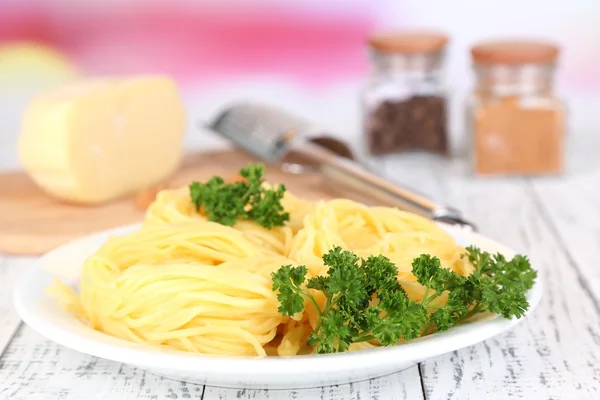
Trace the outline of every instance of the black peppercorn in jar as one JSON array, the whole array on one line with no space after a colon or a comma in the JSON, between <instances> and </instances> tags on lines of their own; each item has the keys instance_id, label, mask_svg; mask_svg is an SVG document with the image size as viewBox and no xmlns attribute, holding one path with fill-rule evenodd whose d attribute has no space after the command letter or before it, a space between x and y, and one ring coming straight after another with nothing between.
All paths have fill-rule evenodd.
<instances>
[{"instance_id":1,"label":"black peppercorn in jar","mask_svg":"<svg viewBox=\"0 0 600 400\"><path fill-rule=\"evenodd\" d=\"M397 32L371 36L368 41L372 57L373 71L363 90L362 97L364 142L368 153L375 156L410 151L423 151L447 155L449 148L446 93L443 84L443 72L444 52L448 38L444 34L420 32Z\"/></svg>"}]
</instances>

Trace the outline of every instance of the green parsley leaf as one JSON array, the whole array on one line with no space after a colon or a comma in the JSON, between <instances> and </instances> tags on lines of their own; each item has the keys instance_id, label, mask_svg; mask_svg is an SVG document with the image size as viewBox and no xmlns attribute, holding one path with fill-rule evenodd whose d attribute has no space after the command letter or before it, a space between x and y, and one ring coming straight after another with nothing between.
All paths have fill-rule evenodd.
<instances>
[{"instance_id":1,"label":"green parsley leaf","mask_svg":"<svg viewBox=\"0 0 600 400\"><path fill-rule=\"evenodd\" d=\"M353 343L375 340L386 346L395 343L403 338L409 340L418 336L428 317L426 310L419 304L409 300L397 279L398 268L388 259L383 256L373 256L364 261L349 251L344 251L339 247L335 247L323 256L323 261L328 268L327 275L312 278L307 281L306 288L323 292L327 302L321 310L312 295L292 280L289 266L283 266L273 274L273 290L279 290L278 297L281 305L280 311L284 315L290 315L299 311L297 298L291 299L290 293L302 296L315 304L320 316L318 324L308 339L308 344L315 346L316 353L327 353L345 351Z\"/></svg>"},{"instance_id":2,"label":"green parsley leaf","mask_svg":"<svg viewBox=\"0 0 600 400\"><path fill-rule=\"evenodd\" d=\"M291 316L304 310L304 300L302 296L304 292L301 287L305 280L307 269L305 266L293 267L290 265L280 267L276 272L272 273L272 287L273 291L279 291L277 297L280 303L278 310L283 316Z\"/></svg>"},{"instance_id":3,"label":"green parsley leaf","mask_svg":"<svg viewBox=\"0 0 600 400\"><path fill-rule=\"evenodd\" d=\"M226 183L222 177L216 176L204 183L194 182L189 186L190 197L197 210L207 215L207 219L224 225L233 226L237 220L244 219L253 220L267 228L284 225L289 219L289 213L285 212L281 202L286 190L284 185L279 185L271 189L265 188L263 184L264 166L250 163L238 172L245 180L241 182Z\"/></svg>"},{"instance_id":4,"label":"green parsley leaf","mask_svg":"<svg viewBox=\"0 0 600 400\"><path fill-rule=\"evenodd\" d=\"M274 290L280 302L279 311L284 315L292 315L304 309L305 300L312 301L319 314L319 320L315 329L309 336L307 341L319 354L345 351L354 343L375 340L382 345L392 345L403 339L410 340L435 331L444 331L478 313L489 312L499 314L506 318L521 318L529 307L526 296L526 291L533 286L537 275L525 256L516 256L510 261L500 254L492 255L473 247L468 248L465 255L476 269L470 276L464 277L443 266L438 258L423 254L412 261L412 271L419 283L426 288L422 302L411 301L397 279L398 269L391 261L382 255L361 259L351 252L335 247L321 257L328 268L327 275L306 279L307 270L305 266L296 267L284 266L272 274ZM309 290L322 292L326 299L325 305L321 308ZM442 307L431 302L443 294L447 294L447 301Z\"/></svg>"}]
</instances>

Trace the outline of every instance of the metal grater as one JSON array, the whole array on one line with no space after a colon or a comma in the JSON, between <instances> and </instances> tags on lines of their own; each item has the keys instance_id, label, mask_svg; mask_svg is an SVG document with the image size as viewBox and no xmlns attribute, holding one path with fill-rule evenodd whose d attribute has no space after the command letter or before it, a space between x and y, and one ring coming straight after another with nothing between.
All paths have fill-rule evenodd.
<instances>
[{"instance_id":1,"label":"metal grater","mask_svg":"<svg viewBox=\"0 0 600 400\"><path fill-rule=\"evenodd\" d=\"M404 209L438 221L468 226L474 229L474 225L464 220L459 212L452 208L440 205L415 192L374 174L364 165L358 162L348 147L342 142L330 138L327 147L313 139L326 137L326 130L303 118L271 106L253 103L243 103L225 109L206 127L266 162L280 164L286 172L300 173L317 169L328 182L352 192L359 197L368 197L377 202Z\"/></svg>"},{"instance_id":2,"label":"metal grater","mask_svg":"<svg viewBox=\"0 0 600 400\"><path fill-rule=\"evenodd\" d=\"M318 128L300 117L282 112L274 108L259 104L246 103L228 108L217 117L208 127L215 132L228 139L242 148L269 162L280 162L287 154L292 141L308 137L313 133L318 132Z\"/></svg>"}]
</instances>

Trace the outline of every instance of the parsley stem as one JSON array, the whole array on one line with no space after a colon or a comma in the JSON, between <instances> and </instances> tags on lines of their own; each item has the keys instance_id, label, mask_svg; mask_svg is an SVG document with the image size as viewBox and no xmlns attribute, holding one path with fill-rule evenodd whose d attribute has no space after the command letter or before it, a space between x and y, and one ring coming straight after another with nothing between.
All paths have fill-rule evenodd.
<instances>
[{"instance_id":1,"label":"parsley stem","mask_svg":"<svg viewBox=\"0 0 600 400\"><path fill-rule=\"evenodd\" d=\"M427 298L428 294L430 290L431 289L427 286L424 292L423 298L421 302L421 303L425 308L429 302Z\"/></svg>"},{"instance_id":2,"label":"parsley stem","mask_svg":"<svg viewBox=\"0 0 600 400\"><path fill-rule=\"evenodd\" d=\"M250 188L249 188L242 197L242 199L243 203L247 203L247 202L249 198L253 193L253 190Z\"/></svg>"},{"instance_id":3,"label":"parsley stem","mask_svg":"<svg viewBox=\"0 0 600 400\"><path fill-rule=\"evenodd\" d=\"M428 295L431 290L430 287L427 286L424 293L423 298L421 301L421 305L427 309L438 309L442 308L438 306L428 305L436 298L440 296L434 291L429 297Z\"/></svg>"},{"instance_id":4,"label":"parsley stem","mask_svg":"<svg viewBox=\"0 0 600 400\"><path fill-rule=\"evenodd\" d=\"M363 334L356 337L354 337L352 341L355 343L369 341L375 339L375 338L373 335L369 334Z\"/></svg>"},{"instance_id":5,"label":"parsley stem","mask_svg":"<svg viewBox=\"0 0 600 400\"><path fill-rule=\"evenodd\" d=\"M319 315L319 317L320 319L323 314L316 300L313 295L306 290L299 288L299 292L301 293L312 302L316 309Z\"/></svg>"},{"instance_id":6,"label":"parsley stem","mask_svg":"<svg viewBox=\"0 0 600 400\"><path fill-rule=\"evenodd\" d=\"M317 305L317 311L318 309L320 313L320 317L321 317L328 314L332 307L333 306L332 295L327 295L326 305L323 311L321 313L319 308ZM319 318L319 320L315 328L314 332L315 336L319 331L321 327L323 318ZM316 305L316 300L315 303Z\"/></svg>"},{"instance_id":7,"label":"parsley stem","mask_svg":"<svg viewBox=\"0 0 600 400\"><path fill-rule=\"evenodd\" d=\"M458 319L457 323L461 322L469 318L478 313L483 311L481 304L478 304L470 310Z\"/></svg>"}]
</instances>

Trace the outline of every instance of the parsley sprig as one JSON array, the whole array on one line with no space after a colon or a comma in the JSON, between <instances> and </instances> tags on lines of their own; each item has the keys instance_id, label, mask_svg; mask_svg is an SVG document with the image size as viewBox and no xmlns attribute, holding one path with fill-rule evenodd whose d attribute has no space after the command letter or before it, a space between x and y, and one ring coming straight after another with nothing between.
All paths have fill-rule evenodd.
<instances>
[{"instance_id":1,"label":"parsley sprig","mask_svg":"<svg viewBox=\"0 0 600 400\"><path fill-rule=\"evenodd\" d=\"M525 256L517 255L509 261L500 253L493 255L471 246L466 248L465 256L476 269L467 278L441 266L439 259L428 255L422 255L414 260L412 264L412 271L418 282L426 288L421 304L426 307L434 310L429 323L425 328L425 332L430 332L433 327L437 331L443 331L479 313L488 312L499 314L508 319L513 317L521 318L529 307L525 293L532 287L537 276L537 272L531 268L529 261ZM448 294L447 302L442 308L431 305L432 301L447 290Z\"/></svg>"},{"instance_id":2,"label":"parsley sprig","mask_svg":"<svg viewBox=\"0 0 600 400\"><path fill-rule=\"evenodd\" d=\"M376 340L382 345L392 345L402 339L409 340L432 332L446 330L478 313L489 312L500 314L505 318L522 317L529 306L525 295L536 279L536 271L532 269L527 258L523 256L516 256L510 261L500 254L492 255L470 246L465 255L476 269L471 275L465 277L441 266L439 258L423 255L413 260L412 272L425 289L424 298L419 302L411 301L397 280L398 269L391 261L382 255L361 259L351 252L335 247L323 256L323 261L328 268L327 275L306 279L307 267L286 265L272 273L273 288L280 303L279 312L285 316L291 316L304 310L306 300L313 303L319 315L317 326L308 338L308 344L315 347L316 353L328 353L345 351L353 343ZM311 291L322 291L326 300L322 309ZM431 303L444 293L448 294L447 303L441 307Z\"/></svg>"},{"instance_id":3,"label":"parsley sprig","mask_svg":"<svg viewBox=\"0 0 600 400\"><path fill-rule=\"evenodd\" d=\"M250 163L238 172L244 180L233 182L226 182L222 177L214 176L205 183L193 182L189 187L191 199L197 210L201 211L210 220L224 225L233 226L237 220L245 219L254 221L267 228L282 226L289 220L289 213L285 212L281 202L286 189L284 185L278 185L270 189L263 185L264 166Z\"/></svg>"},{"instance_id":4,"label":"parsley sprig","mask_svg":"<svg viewBox=\"0 0 600 400\"><path fill-rule=\"evenodd\" d=\"M290 316L304 310L304 297L313 302L320 316L318 324L308 339L308 345L315 345L318 353L340 352L346 350L350 344L377 339L382 345L390 345L405 337L407 341L420 335L420 329L427 320L427 314L424 307L409 299L396 278L398 271L396 266L383 256L372 256L365 260L360 259L350 251L343 251L340 247L336 247L323 256L324 264L329 267L327 276L320 276L309 279L304 286L307 270L305 266L293 267L287 264L272 274L274 291L278 290L279 310L284 316ZM322 291L325 295L326 302L322 310L315 298L307 289Z\"/></svg>"}]
</instances>

